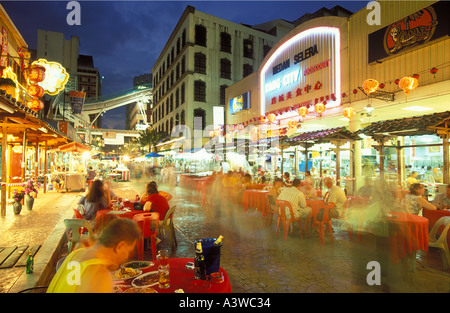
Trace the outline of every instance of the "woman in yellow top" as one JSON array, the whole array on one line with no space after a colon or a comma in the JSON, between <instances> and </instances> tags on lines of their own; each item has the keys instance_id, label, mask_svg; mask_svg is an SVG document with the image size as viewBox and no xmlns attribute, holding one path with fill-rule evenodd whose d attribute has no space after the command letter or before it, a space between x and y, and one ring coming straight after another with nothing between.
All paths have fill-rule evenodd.
<instances>
[{"instance_id":1,"label":"woman in yellow top","mask_svg":"<svg viewBox=\"0 0 450 313\"><path fill-rule=\"evenodd\" d=\"M113 283L112 272L118 269L123 262L127 260L134 251L137 240L141 238L140 230L136 223L129 219L115 219L108 224L101 234L96 244L88 248L84 248L74 251L68 255L53 278L47 290L47 293L109 293L113 292Z\"/></svg>"}]
</instances>

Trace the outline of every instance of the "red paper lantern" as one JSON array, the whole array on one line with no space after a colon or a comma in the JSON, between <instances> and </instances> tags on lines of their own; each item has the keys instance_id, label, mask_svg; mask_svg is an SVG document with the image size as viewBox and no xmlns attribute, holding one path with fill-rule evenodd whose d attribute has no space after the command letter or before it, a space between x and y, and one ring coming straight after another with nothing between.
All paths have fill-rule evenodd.
<instances>
[{"instance_id":1,"label":"red paper lantern","mask_svg":"<svg viewBox=\"0 0 450 313\"><path fill-rule=\"evenodd\" d=\"M346 93L343 93L342 96L343 98L347 97Z\"/></svg>"},{"instance_id":2,"label":"red paper lantern","mask_svg":"<svg viewBox=\"0 0 450 313\"><path fill-rule=\"evenodd\" d=\"M27 89L28 94L33 97L35 98L39 98L43 96L45 91L44 92L44 88L36 84L30 84Z\"/></svg>"},{"instance_id":3,"label":"red paper lantern","mask_svg":"<svg viewBox=\"0 0 450 313\"><path fill-rule=\"evenodd\" d=\"M419 74L414 74L412 77L416 79L419 79L420 74L419 76Z\"/></svg>"},{"instance_id":4,"label":"red paper lantern","mask_svg":"<svg viewBox=\"0 0 450 313\"><path fill-rule=\"evenodd\" d=\"M438 72L438 69L434 67L430 70L430 73L434 75L435 74Z\"/></svg>"},{"instance_id":5,"label":"red paper lantern","mask_svg":"<svg viewBox=\"0 0 450 313\"><path fill-rule=\"evenodd\" d=\"M382 83L378 86L382 89L386 86L384 85L386 84Z\"/></svg>"},{"instance_id":6,"label":"red paper lantern","mask_svg":"<svg viewBox=\"0 0 450 313\"><path fill-rule=\"evenodd\" d=\"M260 119L260 123L265 123L266 121L266 117L265 116L261 116Z\"/></svg>"},{"instance_id":7,"label":"red paper lantern","mask_svg":"<svg viewBox=\"0 0 450 313\"><path fill-rule=\"evenodd\" d=\"M349 119L350 119L356 114L355 110L351 107L348 107L343 110L343 116Z\"/></svg>"},{"instance_id":8,"label":"red paper lantern","mask_svg":"<svg viewBox=\"0 0 450 313\"><path fill-rule=\"evenodd\" d=\"M358 92L357 89L354 89L353 92L353 94L356 94Z\"/></svg>"},{"instance_id":9,"label":"red paper lantern","mask_svg":"<svg viewBox=\"0 0 450 313\"><path fill-rule=\"evenodd\" d=\"M34 65L29 68L28 79L33 82L42 82L45 78L45 71L46 71L45 67L37 65Z\"/></svg>"},{"instance_id":10,"label":"red paper lantern","mask_svg":"<svg viewBox=\"0 0 450 313\"><path fill-rule=\"evenodd\" d=\"M44 104L41 100L37 99L33 99L29 101L28 100L27 107L35 111L39 111L43 109L44 108Z\"/></svg>"}]
</instances>

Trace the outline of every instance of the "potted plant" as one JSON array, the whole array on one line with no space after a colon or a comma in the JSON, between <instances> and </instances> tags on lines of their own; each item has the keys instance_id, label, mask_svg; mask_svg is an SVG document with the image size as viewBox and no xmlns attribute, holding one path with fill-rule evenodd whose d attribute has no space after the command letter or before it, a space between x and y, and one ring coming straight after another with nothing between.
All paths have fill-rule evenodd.
<instances>
[{"instance_id":1,"label":"potted plant","mask_svg":"<svg viewBox=\"0 0 450 313\"><path fill-rule=\"evenodd\" d=\"M24 201L25 205L28 210L32 210L34 203L34 199L37 195L38 191L38 188L40 188L40 183L34 181L34 178L31 178L25 183L21 185L25 188L24 189L25 196Z\"/></svg>"},{"instance_id":2,"label":"potted plant","mask_svg":"<svg viewBox=\"0 0 450 313\"><path fill-rule=\"evenodd\" d=\"M13 201L14 199L13 206L13 211L15 215L20 214L22 208L22 204L21 202L23 198L24 200L24 195L25 195L24 191L20 191L20 192L16 189L14 189L13 196Z\"/></svg>"}]
</instances>

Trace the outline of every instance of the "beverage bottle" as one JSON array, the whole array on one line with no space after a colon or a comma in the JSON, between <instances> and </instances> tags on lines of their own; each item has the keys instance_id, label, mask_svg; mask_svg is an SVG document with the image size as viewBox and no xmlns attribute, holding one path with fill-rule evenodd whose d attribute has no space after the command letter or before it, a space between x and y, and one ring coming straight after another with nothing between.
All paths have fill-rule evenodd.
<instances>
[{"instance_id":1,"label":"beverage bottle","mask_svg":"<svg viewBox=\"0 0 450 313\"><path fill-rule=\"evenodd\" d=\"M203 254L201 242L197 242L196 250L196 254L194 259L195 269L195 279L204 280L206 280L206 264L205 259Z\"/></svg>"},{"instance_id":2,"label":"beverage bottle","mask_svg":"<svg viewBox=\"0 0 450 313\"><path fill-rule=\"evenodd\" d=\"M220 246L222 243L223 237L221 234L216 241L215 241L213 245L216 246Z\"/></svg>"},{"instance_id":3,"label":"beverage bottle","mask_svg":"<svg viewBox=\"0 0 450 313\"><path fill-rule=\"evenodd\" d=\"M34 258L32 252L33 251L30 251L28 257L26 261L26 273L28 274L33 273L34 263Z\"/></svg>"}]
</instances>

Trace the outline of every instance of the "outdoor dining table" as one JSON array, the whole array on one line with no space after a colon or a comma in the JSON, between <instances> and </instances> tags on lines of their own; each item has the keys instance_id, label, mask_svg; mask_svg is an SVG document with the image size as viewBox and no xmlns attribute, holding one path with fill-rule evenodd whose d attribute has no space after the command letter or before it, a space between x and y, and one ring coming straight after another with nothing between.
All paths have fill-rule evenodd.
<instances>
[{"instance_id":1,"label":"outdoor dining table","mask_svg":"<svg viewBox=\"0 0 450 313\"><path fill-rule=\"evenodd\" d=\"M411 262L415 261L415 257L417 250L428 251L428 219L424 217L412 214L401 212L390 212L386 219L390 224L389 240L392 260L394 265L395 264L399 263L399 260L406 257L411 257Z\"/></svg>"},{"instance_id":2,"label":"outdoor dining table","mask_svg":"<svg viewBox=\"0 0 450 313\"><path fill-rule=\"evenodd\" d=\"M145 213L145 211L139 210L131 210L127 209L123 210L117 210L107 209L105 210L99 210L96 215L96 223L97 227L101 229L103 225L105 219L107 219L107 215L113 215L120 218L124 218L133 219L134 215L138 214Z\"/></svg>"},{"instance_id":3,"label":"outdoor dining table","mask_svg":"<svg viewBox=\"0 0 450 313\"><path fill-rule=\"evenodd\" d=\"M186 269L186 264L189 262L194 262L194 258L169 258L168 260L170 268L170 287L166 289L159 289L157 283L152 287L159 293L173 293L177 290L181 289L186 293L231 293L232 291L230 281L227 273L221 266L219 270L223 275L223 282L220 283L216 282L201 280L196 280L194 277L194 269ZM132 279L121 281L115 281L115 284L123 286L125 290L132 286ZM142 269L143 274L154 271L158 271L158 265L156 261L155 264L150 267Z\"/></svg>"},{"instance_id":4,"label":"outdoor dining table","mask_svg":"<svg viewBox=\"0 0 450 313\"><path fill-rule=\"evenodd\" d=\"M248 189L243 192L243 197L242 201L244 210L244 212L248 210L250 208L255 208L257 209L265 216L270 207L269 200L268 202L267 196L269 192L268 190L256 189Z\"/></svg>"}]
</instances>

